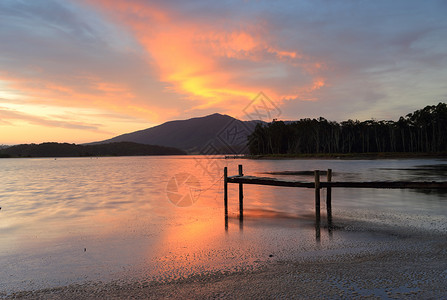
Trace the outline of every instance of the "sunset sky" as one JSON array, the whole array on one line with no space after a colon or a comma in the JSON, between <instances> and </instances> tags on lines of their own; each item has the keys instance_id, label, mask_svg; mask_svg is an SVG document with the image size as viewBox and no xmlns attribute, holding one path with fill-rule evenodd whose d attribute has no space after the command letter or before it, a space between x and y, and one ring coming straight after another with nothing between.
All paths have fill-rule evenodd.
<instances>
[{"instance_id":1,"label":"sunset sky","mask_svg":"<svg viewBox=\"0 0 447 300\"><path fill-rule=\"evenodd\" d=\"M111 0L0 0L0 144L37 143L48 141L79 143L102 140L124 133L147 128L171 120L202 116L217 112L244 119L243 110L260 91L278 104L283 120L322 116L335 121L350 119L394 119L425 106L447 101L447 1L376 0L372 1L181 1Z\"/></svg>"}]
</instances>

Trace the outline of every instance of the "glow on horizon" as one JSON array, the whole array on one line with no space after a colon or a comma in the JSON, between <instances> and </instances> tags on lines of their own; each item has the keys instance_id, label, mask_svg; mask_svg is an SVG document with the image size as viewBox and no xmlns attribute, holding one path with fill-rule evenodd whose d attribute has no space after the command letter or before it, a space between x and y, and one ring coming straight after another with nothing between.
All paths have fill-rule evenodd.
<instances>
[{"instance_id":1,"label":"glow on horizon","mask_svg":"<svg viewBox=\"0 0 447 300\"><path fill-rule=\"evenodd\" d=\"M114 0L44 0L37 2L5 1L0 3L0 144L12 144L51 141L80 143L106 139L121 134L150 127L171 120L202 116L218 112L240 117L244 108L261 90L281 107L281 119L295 119L322 116L330 120L361 119L393 119L427 105L447 100L447 23L442 12L447 10L447 4L442 1L376 1L367 3L312 1L225 1L212 3L205 1L174 1L168 2L137 0L126 1Z\"/></svg>"},{"instance_id":2,"label":"glow on horizon","mask_svg":"<svg viewBox=\"0 0 447 300\"><path fill-rule=\"evenodd\" d=\"M92 109L85 109L53 107L39 104L28 104L0 104L0 119L8 119L7 124L0 124L1 127L7 128L9 138L4 140L0 144L11 145L25 143L61 142L78 143L84 143L88 141L102 140L106 136L114 135L115 132L121 132L123 129L128 132L132 132L151 125L146 120L140 120L123 115ZM67 132L71 133L67 140ZM126 129L125 124L129 123ZM48 128L51 130L42 130Z\"/></svg>"}]
</instances>

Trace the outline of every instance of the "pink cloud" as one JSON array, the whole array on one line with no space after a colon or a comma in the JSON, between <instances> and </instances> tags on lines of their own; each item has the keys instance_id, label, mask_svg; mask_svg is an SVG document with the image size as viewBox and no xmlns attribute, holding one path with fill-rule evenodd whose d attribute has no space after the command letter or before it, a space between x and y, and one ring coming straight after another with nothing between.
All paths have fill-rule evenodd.
<instances>
[{"instance_id":1,"label":"pink cloud","mask_svg":"<svg viewBox=\"0 0 447 300\"><path fill-rule=\"evenodd\" d=\"M35 125L49 127L56 127L70 129L77 129L93 131L101 133L111 134L108 132L106 132L99 129L100 125L96 124L87 123L76 121L70 121L64 120L60 118L48 118L40 116L33 115L13 110L0 107L0 123L3 123L5 125L11 125L18 121L23 121Z\"/></svg>"},{"instance_id":2,"label":"pink cloud","mask_svg":"<svg viewBox=\"0 0 447 300\"><path fill-rule=\"evenodd\" d=\"M174 8L140 1L127 1L125 5L120 1L91 1L91 5L96 5L104 12L130 29L146 51L152 67L156 70L159 80L169 85L165 88L189 99L190 111L224 107L224 111L231 114L236 114L261 90L267 92L276 100L299 97L306 99L313 90L324 86L325 80L321 74L317 75L323 63L301 53L296 49L284 49L275 40L264 21L243 20L230 26L222 26L222 20L210 23L185 16L179 17ZM293 82L291 86L284 87L280 84L272 84L272 79L278 83L282 77L302 78ZM265 72L259 76L263 69L273 72Z\"/></svg>"}]
</instances>

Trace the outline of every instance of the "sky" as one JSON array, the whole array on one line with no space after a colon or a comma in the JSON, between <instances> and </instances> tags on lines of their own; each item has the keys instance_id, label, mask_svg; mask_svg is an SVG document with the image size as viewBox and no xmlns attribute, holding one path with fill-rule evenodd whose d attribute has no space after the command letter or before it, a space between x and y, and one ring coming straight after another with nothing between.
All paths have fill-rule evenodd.
<instances>
[{"instance_id":1,"label":"sky","mask_svg":"<svg viewBox=\"0 0 447 300\"><path fill-rule=\"evenodd\" d=\"M244 112L261 91L277 108L276 118L286 120L320 117L335 121L377 119L397 120L401 116L427 106L447 101L447 1L389 0L364 1L360 0L217 1L81 0L0 0L0 144L55 142L82 143L103 140L121 134L151 127L167 121L203 116L218 112L246 120Z\"/></svg>"}]
</instances>

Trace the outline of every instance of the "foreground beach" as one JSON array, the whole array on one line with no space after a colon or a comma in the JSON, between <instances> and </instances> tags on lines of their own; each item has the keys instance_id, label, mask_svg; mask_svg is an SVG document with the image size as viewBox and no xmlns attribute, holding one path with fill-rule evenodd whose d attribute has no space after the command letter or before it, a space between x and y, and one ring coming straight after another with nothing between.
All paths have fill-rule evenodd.
<instances>
[{"instance_id":1,"label":"foreground beach","mask_svg":"<svg viewBox=\"0 0 447 300\"><path fill-rule=\"evenodd\" d=\"M352 249L349 242L346 248L332 251L315 251L307 253L294 260L272 260L253 269L233 272L205 274L196 274L182 279L170 281L156 280L147 280L130 281L126 278L110 283L92 282L50 289L22 292L9 295L5 298L30 299L157 299L163 298L182 299L234 298L253 299L291 298L302 299L316 298L337 299L342 298L395 299L401 298L412 299L439 299L447 297L447 235L443 232L412 231L382 227L378 234L387 236L386 240L376 243L377 247L369 247L367 243ZM368 229L362 227L361 231Z\"/></svg>"}]
</instances>

